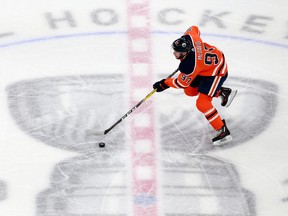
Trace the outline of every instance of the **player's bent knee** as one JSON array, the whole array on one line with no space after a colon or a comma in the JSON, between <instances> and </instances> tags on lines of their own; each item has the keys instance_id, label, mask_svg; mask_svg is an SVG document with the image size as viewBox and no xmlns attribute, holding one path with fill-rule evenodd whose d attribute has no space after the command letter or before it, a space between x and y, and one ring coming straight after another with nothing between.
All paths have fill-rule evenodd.
<instances>
[{"instance_id":1,"label":"player's bent knee","mask_svg":"<svg viewBox=\"0 0 288 216\"><path fill-rule=\"evenodd\" d=\"M212 106L208 104L207 101L199 100L196 101L196 106L199 111L203 113L207 112L211 107Z\"/></svg>"},{"instance_id":2,"label":"player's bent knee","mask_svg":"<svg viewBox=\"0 0 288 216\"><path fill-rule=\"evenodd\" d=\"M188 87L184 89L184 93L188 96L197 96L199 94L198 89L199 88L195 88L188 86L190 87Z\"/></svg>"},{"instance_id":3,"label":"player's bent knee","mask_svg":"<svg viewBox=\"0 0 288 216\"><path fill-rule=\"evenodd\" d=\"M196 106L199 111L203 113L205 113L212 108L213 108L212 101L211 103L211 98L208 96L203 96L201 93L200 95L196 101Z\"/></svg>"}]
</instances>

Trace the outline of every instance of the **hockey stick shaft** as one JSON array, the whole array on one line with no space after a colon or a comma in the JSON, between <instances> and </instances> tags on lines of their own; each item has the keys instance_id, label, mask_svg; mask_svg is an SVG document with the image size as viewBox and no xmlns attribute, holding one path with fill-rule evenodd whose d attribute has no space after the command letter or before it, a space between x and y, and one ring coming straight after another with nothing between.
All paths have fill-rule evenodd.
<instances>
[{"instance_id":1,"label":"hockey stick shaft","mask_svg":"<svg viewBox=\"0 0 288 216\"><path fill-rule=\"evenodd\" d=\"M117 125L121 122L129 115L135 110L144 102L153 95L156 91L156 89L155 89L148 94L148 95L132 108L125 114L116 122L109 128L104 131L104 134L106 134L110 131Z\"/></svg>"},{"instance_id":2,"label":"hockey stick shaft","mask_svg":"<svg viewBox=\"0 0 288 216\"><path fill-rule=\"evenodd\" d=\"M108 133L116 126L121 122L129 115L135 110L143 103L151 97L157 90L158 89L154 89L148 94L147 94L145 98L144 98L140 101L126 113L117 121L110 127L104 131L104 135L106 135ZM178 72L179 68L177 68L173 73L169 75L169 76L165 79L170 78L176 74ZM94 132L94 134L103 134L103 130L102 132Z\"/></svg>"}]
</instances>

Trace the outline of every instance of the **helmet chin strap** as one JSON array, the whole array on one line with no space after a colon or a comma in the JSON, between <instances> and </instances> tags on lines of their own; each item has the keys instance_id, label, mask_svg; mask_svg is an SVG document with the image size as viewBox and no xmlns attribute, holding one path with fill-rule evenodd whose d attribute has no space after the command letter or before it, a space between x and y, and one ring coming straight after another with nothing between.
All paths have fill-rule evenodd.
<instances>
[{"instance_id":1,"label":"helmet chin strap","mask_svg":"<svg viewBox=\"0 0 288 216\"><path fill-rule=\"evenodd\" d=\"M182 52L180 56L181 59L184 59L188 54L188 52ZM187 54L184 54L185 53Z\"/></svg>"}]
</instances>

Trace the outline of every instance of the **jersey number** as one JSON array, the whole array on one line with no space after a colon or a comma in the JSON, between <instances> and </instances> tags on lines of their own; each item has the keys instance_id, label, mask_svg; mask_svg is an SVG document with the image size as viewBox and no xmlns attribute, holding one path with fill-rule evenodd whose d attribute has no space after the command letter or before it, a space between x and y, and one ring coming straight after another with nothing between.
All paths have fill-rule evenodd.
<instances>
[{"instance_id":1,"label":"jersey number","mask_svg":"<svg viewBox=\"0 0 288 216\"><path fill-rule=\"evenodd\" d=\"M214 63L216 66L219 62L217 54L207 52L206 54L205 52L205 64L210 65L212 65Z\"/></svg>"},{"instance_id":2,"label":"jersey number","mask_svg":"<svg viewBox=\"0 0 288 216\"><path fill-rule=\"evenodd\" d=\"M189 82L190 84L191 78L186 77L188 76L182 75L181 78L182 82L184 82L188 84Z\"/></svg>"}]
</instances>

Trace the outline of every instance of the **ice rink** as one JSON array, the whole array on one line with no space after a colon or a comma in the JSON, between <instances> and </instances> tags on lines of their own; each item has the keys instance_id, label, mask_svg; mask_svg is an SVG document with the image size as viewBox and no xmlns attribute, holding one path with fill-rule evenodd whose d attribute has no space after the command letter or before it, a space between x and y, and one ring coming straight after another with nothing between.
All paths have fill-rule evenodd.
<instances>
[{"instance_id":1,"label":"ice rink","mask_svg":"<svg viewBox=\"0 0 288 216\"><path fill-rule=\"evenodd\" d=\"M167 0L90 0L80 1L72 0L50 1L34 0L1 0L0 17L0 101L0 216L9 216L288 216L288 68L288 2L284 0L237 1L221 0L206 0L202 1L184 0L177 1ZM229 77L224 85L238 90L238 94L229 108L221 108L219 99L214 99L214 105L227 123L234 140L226 146L214 147L211 142L214 132L195 105L196 98L186 96L183 91L170 88L164 92L155 94L106 135L92 136L85 133L86 129L106 130L151 91L154 82L166 77L178 67L179 62L172 54L171 43L178 38L193 24L199 27L204 41L221 49L225 54L229 69ZM99 142L106 142L105 148L99 148Z\"/></svg>"}]
</instances>

